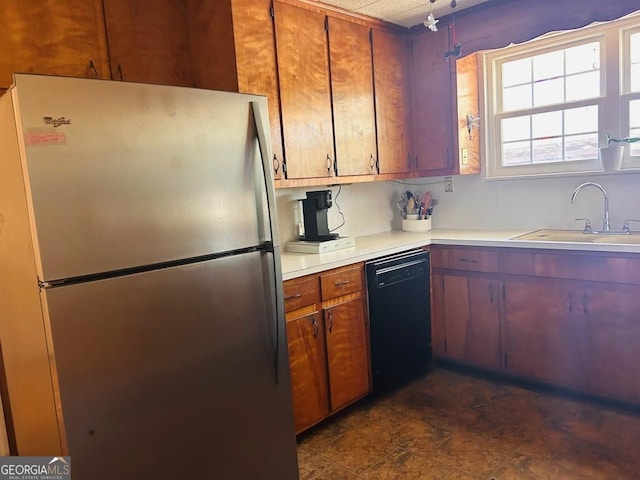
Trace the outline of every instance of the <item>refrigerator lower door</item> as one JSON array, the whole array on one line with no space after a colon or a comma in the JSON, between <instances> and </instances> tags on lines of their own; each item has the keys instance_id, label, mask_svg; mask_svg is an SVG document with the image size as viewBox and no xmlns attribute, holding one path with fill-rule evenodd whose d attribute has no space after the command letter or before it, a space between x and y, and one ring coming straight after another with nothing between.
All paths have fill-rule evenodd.
<instances>
[{"instance_id":1,"label":"refrigerator lower door","mask_svg":"<svg viewBox=\"0 0 640 480\"><path fill-rule=\"evenodd\" d=\"M144 273L51 289L45 292L50 326L63 425L74 478L94 480L248 479L298 479L298 475L283 318L275 324L270 313L273 301L272 282L266 281L273 254L256 252ZM276 353L277 339L283 347Z\"/></svg>"}]
</instances>

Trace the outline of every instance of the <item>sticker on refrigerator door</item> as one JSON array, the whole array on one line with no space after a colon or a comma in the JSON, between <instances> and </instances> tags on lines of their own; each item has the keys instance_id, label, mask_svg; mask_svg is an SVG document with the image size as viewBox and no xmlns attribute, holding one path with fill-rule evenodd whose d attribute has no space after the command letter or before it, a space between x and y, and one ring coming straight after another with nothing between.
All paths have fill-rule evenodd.
<instances>
[{"instance_id":1,"label":"sticker on refrigerator door","mask_svg":"<svg viewBox=\"0 0 640 480\"><path fill-rule=\"evenodd\" d=\"M30 146L47 145L66 144L66 135L64 132L52 131L31 131L26 133L25 134L25 141L26 145Z\"/></svg>"}]
</instances>

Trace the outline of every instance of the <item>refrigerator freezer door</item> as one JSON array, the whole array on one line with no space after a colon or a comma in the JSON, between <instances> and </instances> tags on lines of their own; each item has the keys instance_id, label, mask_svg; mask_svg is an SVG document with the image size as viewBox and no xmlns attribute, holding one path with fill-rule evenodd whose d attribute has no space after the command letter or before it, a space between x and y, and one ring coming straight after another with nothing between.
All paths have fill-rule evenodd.
<instances>
[{"instance_id":1,"label":"refrigerator freezer door","mask_svg":"<svg viewBox=\"0 0 640 480\"><path fill-rule=\"evenodd\" d=\"M298 477L283 317L278 319L277 330L269 313L274 295L269 266L273 254L257 252L106 280L53 288L45 291L64 425L74 478L95 480L190 479L292 480ZM277 357L281 374L276 382L275 334L283 346Z\"/></svg>"},{"instance_id":2,"label":"refrigerator freezer door","mask_svg":"<svg viewBox=\"0 0 640 480\"><path fill-rule=\"evenodd\" d=\"M262 97L197 89L107 81L16 74L15 97L26 156L27 173L40 258L39 273L43 280L55 280L228 251L255 245L260 242L264 204L260 201L265 187L251 102L260 102L262 116L267 117L266 99Z\"/></svg>"}]
</instances>

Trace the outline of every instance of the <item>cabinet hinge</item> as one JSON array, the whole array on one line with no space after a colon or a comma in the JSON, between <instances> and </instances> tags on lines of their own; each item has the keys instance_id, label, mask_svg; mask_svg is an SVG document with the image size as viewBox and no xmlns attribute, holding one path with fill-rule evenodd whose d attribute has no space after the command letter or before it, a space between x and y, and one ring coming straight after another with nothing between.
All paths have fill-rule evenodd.
<instances>
[{"instance_id":1,"label":"cabinet hinge","mask_svg":"<svg viewBox=\"0 0 640 480\"><path fill-rule=\"evenodd\" d=\"M324 27L326 32L329 32L329 24L328 17L325 17L324 23Z\"/></svg>"},{"instance_id":2,"label":"cabinet hinge","mask_svg":"<svg viewBox=\"0 0 640 480\"><path fill-rule=\"evenodd\" d=\"M370 28L369 31L369 42L372 46L373 44L373 29Z\"/></svg>"},{"instance_id":3,"label":"cabinet hinge","mask_svg":"<svg viewBox=\"0 0 640 480\"><path fill-rule=\"evenodd\" d=\"M273 20L275 17L275 11L273 2L274 1L270 2L269 11L270 16Z\"/></svg>"}]
</instances>

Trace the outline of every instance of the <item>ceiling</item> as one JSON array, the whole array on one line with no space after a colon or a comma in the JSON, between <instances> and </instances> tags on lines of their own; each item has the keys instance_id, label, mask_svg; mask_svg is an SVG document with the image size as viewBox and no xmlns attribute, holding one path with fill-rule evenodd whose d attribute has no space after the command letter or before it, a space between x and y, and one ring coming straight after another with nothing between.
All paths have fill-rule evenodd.
<instances>
[{"instance_id":1,"label":"ceiling","mask_svg":"<svg viewBox=\"0 0 640 480\"><path fill-rule=\"evenodd\" d=\"M431 12L436 18L488 1L486 0L456 0L457 6L453 10L450 5L452 0L435 0L432 4L430 0L317 0L323 3L330 4L344 9L384 20L389 22L408 27L421 24Z\"/></svg>"}]
</instances>

